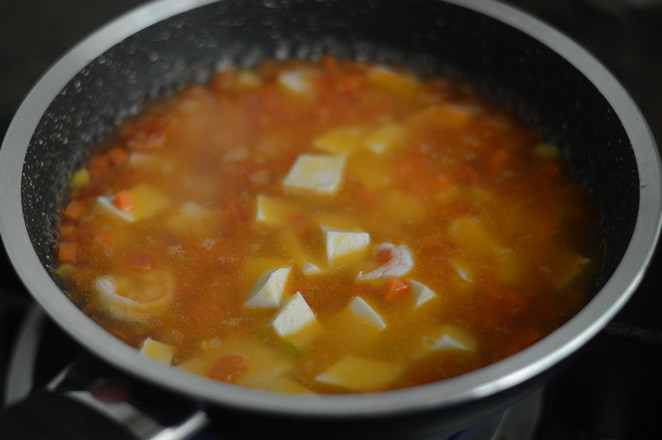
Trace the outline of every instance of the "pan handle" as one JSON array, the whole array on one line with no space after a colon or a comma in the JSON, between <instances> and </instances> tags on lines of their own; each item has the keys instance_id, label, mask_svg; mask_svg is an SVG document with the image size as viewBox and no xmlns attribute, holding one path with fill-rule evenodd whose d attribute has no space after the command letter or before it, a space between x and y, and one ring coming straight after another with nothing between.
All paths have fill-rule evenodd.
<instances>
[{"instance_id":1,"label":"pan handle","mask_svg":"<svg viewBox=\"0 0 662 440\"><path fill-rule=\"evenodd\" d=\"M124 377L111 367L90 356L83 356L68 367L49 384L46 390L33 391L27 398L0 413L0 438L58 440L62 439L135 440L166 440L185 439L202 429L208 422L207 416L198 403L172 394L162 389Z\"/></svg>"}]
</instances>

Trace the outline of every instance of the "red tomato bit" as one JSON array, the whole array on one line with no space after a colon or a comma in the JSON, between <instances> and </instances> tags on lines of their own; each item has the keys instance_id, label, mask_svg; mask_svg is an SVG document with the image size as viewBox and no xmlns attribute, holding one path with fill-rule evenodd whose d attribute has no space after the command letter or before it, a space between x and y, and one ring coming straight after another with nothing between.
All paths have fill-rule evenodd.
<instances>
[{"instance_id":1,"label":"red tomato bit","mask_svg":"<svg viewBox=\"0 0 662 440\"><path fill-rule=\"evenodd\" d=\"M230 383L234 383L242 376L246 373L249 364L248 359L241 355L237 354L233 354L225 356L218 360L216 364L211 369L208 374L208 377L217 380Z\"/></svg>"}]
</instances>

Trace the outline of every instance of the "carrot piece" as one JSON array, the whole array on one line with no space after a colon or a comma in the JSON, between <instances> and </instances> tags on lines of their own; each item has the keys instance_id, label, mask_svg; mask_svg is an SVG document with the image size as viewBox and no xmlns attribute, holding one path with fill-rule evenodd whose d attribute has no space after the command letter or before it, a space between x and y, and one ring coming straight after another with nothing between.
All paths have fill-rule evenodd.
<instances>
[{"instance_id":1,"label":"carrot piece","mask_svg":"<svg viewBox=\"0 0 662 440\"><path fill-rule=\"evenodd\" d=\"M67 242L62 242L59 246L58 251L58 255L57 257L59 261L68 262L72 262L76 260L77 249L77 245L75 243Z\"/></svg>"},{"instance_id":2,"label":"carrot piece","mask_svg":"<svg viewBox=\"0 0 662 440\"><path fill-rule=\"evenodd\" d=\"M241 355L237 354L234 354L225 356L218 360L208 373L207 376L213 379L226 382L233 383L241 377L247 371L249 363L248 364L248 359Z\"/></svg>"},{"instance_id":3,"label":"carrot piece","mask_svg":"<svg viewBox=\"0 0 662 440\"><path fill-rule=\"evenodd\" d=\"M385 294L386 298L392 300L397 299L402 297L409 292L409 286L403 281L399 278L392 276L387 278L385 288Z\"/></svg>"},{"instance_id":4,"label":"carrot piece","mask_svg":"<svg viewBox=\"0 0 662 440\"><path fill-rule=\"evenodd\" d=\"M101 178L109 171L111 163L109 159L106 155L99 155L91 158L88 167L88 171L91 181L99 180Z\"/></svg>"},{"instance_id":5,"label":"carrot piece","mask_svg":"<svg viewBox=\"0 0 662 440\"><path fill-rule=\"evenodd\" d=\"M119 211L126 212L132 208L134 204L134 199L132 195L128 191L124 190L117 193L117 194L113 202L113 206L115 206Z\"/></svg>"},{"instance_id":6,"label":"carrot piece","mask_svg":"<svg viewBox=\"0 0 662 440\"><path fill-rule=\"evenodd\" d=\"M129 156L126 150L118 146L113 148L108 151L108 157L110 161L113 165L118 166L124 164L128 160Z\"/></svg>"},{"instance_id":7,"label":"carrot piece","mask_svg":"<svg viewBox=\"0 0 662 440\"><path fill-rule=\"evenodd\" d=\"M74 221L79 219L85 210L85 205L81 202L76 200L72 200L67 206L63 212L63 215L67 218Z\"/></svg>"},{"instance_id":8,"label":"carrot piece","mask_svg":"<svg viewBox=\"0 0 662 440\"><path fill-rule=\"evenodd\" d=\"M110 242L114 241L115 235L113 231L109 230L99 230L96 235L95 237L95 241L105 244L112 243Z\"/></svg>"},{"instance_id":9,"label":"carrot piece","mask_svg":"<svg viewBox=\"0 0 662 440\"><path fill-rule=\"evenodd\" d=\"M65 223L60 226L58 231L61 238L68 238L73 236L76 229L74 224L70 223Z\"/></svg>"}]
</instances>

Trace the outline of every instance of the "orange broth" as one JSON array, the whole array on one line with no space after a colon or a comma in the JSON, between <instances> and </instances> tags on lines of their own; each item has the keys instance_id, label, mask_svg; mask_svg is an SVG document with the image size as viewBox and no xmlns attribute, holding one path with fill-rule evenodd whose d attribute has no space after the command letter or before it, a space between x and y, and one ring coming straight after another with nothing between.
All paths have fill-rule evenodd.
<instances>
[{"instance_id":1,"label":"orange broth","mask_svg":"<svg viewBox=\"0 0 662 440\"><path fill-rule=\"evenodd\" d=\"M440 78L420 78L408 70L327 58L319 62L267 62L253 69L232 68L214 74L208 85L193 85L123 124L71 178L69 202L61 213L57 272L69 297L90 317L114 335L157 360L191 372L235 384L284 392L321 393L365 392L414 386L466 373L516 353L558 328L586 302L592 273L597 270L597 246L585 237L596 216L580 185L572 180L557 148L544 142L530 127L455 82Z\"/></svg>"}]
</instances>

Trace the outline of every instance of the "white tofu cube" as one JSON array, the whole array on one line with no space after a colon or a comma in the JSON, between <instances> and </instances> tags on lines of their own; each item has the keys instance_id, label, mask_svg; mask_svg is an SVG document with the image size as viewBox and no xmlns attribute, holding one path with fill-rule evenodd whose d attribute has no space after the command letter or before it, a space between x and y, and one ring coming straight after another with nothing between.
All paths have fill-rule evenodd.
<instances>
[{"instance_id":1,"label":"white tofu cube","mask_svg":"<svg viewBox=\"0 0 662 440\"><path fill-rule=\"evenodd\" d=\"M250 308L276 308L280 306L281 300L286 282L291 269L287 267L275 269L267 272L258 280L244 306Z\"/></svg>"},{"instance_id":2,"label":"white tofu cube","mask_svg":"<svg viewBox=\"0 0 662 440\"><path fill-rule=\"evenodd\" d=\"M173 346L152 339L148 337L144 341L139 351L144 355L153 359L159 362L170 365L172 361L174 354L175 350Z\"/></svg>"},{"instance_id":3,"label":"white tofu cube","mask_svg":"<svg viewBox=\"0 0 662 440\"><path fill-rule=\"evenodd\" d=\"M377 360L366 359L354 356L347 356L334 364L314 378L317 381L323 383L342 387L354 391L365 391L378 390L386 386L401 374L401 369L400 365L396 363Z\"/></svg>"},{"instance_id":4,"label":"white tofu cube","mask_svg":"<svg viewBox=\"0 0 662 440\"><path fill-rule=\"evenodd\" d=\"M339 258L348 255L357 253L365 250L370 243L370 234L360 231L346 231L326 228L322 227L325 237L327 257L329 263L335 261Z\"/></svg>"},{"instance_id":5,"label":"white tofu cube","mask_svg":"<svg viewBox=\"0 0 662 440\"><path fill-rule=\"evenodd\" d=\"M417 308L423 304L436 296L436 295L430 288L419 282L411 280L409 282L412 292L414 299L414 307Z\"/></svg>"},{"instance_id":6,"label":"white tofu cube","mask_svg":"<svg viewBox=\"0 0 662 440\"><path fill-rule=\"evenodd\" d=\"M300 292L296 292L296 294L289 298L278 311L272 320L269 325L274 329L279 336L286 337L295 334L313 324L316 320L315 316L303 297Z\"/></svg>"},{"instance_id":7,"label":"white tofu cube","mask_svg":"<svg viewBox=\"0 0 662 440\"><path fill-rule=\"evenodd\" d=\"M475 341L464 331L452 325L444 325L431 340L428 346L429 351L455 350L472 351L475 349Z\"/></svg>"},{"instance_id":8,"label":"white tofu cube","mask_svg":"<svg viewBox=\"0 0 662 440\"><path fill-rule=\"evenodd\" d=\"M386 324L380 315L364 300L360 297L356 297L349 303L349 308L352 313L364 321L370 324L380 330L386 329Z\"/></svg>"},{"instance_id":9,"label":"white tofu cube","mask_svg":"<svg viewBox=\"0 0 662 440\"><path fill-rule=\"evenodd\" d=\"M294 93L301 94L311 91L311 86L309 77L310 73L303 70L289 70L291 71L286 71L280 74L278 78L278 82L290 91Z\"/></svg>"},{"instance_id":10,"label":"white tofu cube","mask_svg":"<svg viewBox=\"0 0 662 440\"><path fill-rule=\"evenodd\" d=\"M322 195L331 195L335 193L339 190L343 175L343 171L346 160L345 156L315 155L299 155L283 182L285 188L310 191Z\"/></svg>"},{"instance_id":11,"label":"white tofu cube","mask_svg":"<svg viewBox=\"0 0 662 440\"><path fill-rule=\"evenodd\" d=\"M322 271L319 267L312 263L308 262L306 262L303 267L302 269L302 273L307 276L310 276L318 274L322 272Z\"/></svg>"},{"instance_id":12,"label":"white tofu cube","mask_svg":"<svg viewBox=\"0 0 662 440\"><path fill-rule=\"evenodd\" d=\"M99 196L96 201L105 209L109 212L130 223L134 222L134 218L130 213L124 212L119 210L113 205L114 197Z\"/></svg>"}]
</instances>

